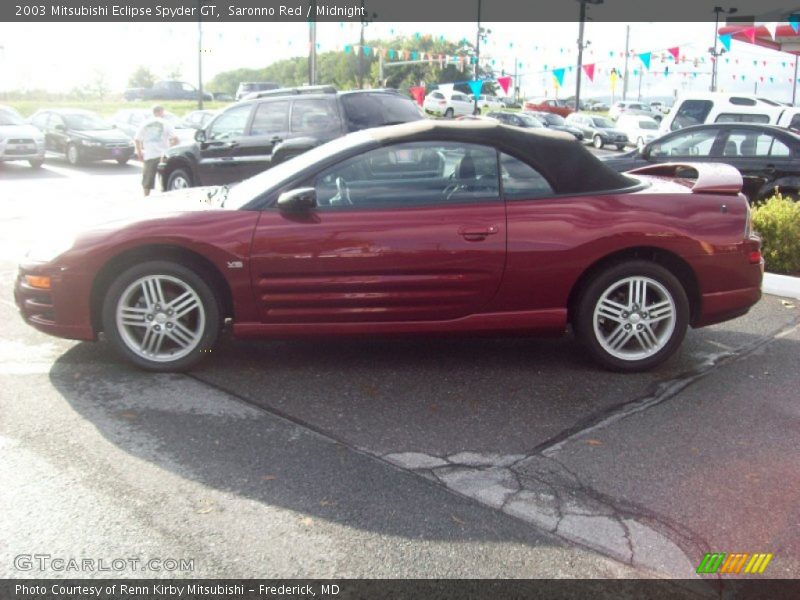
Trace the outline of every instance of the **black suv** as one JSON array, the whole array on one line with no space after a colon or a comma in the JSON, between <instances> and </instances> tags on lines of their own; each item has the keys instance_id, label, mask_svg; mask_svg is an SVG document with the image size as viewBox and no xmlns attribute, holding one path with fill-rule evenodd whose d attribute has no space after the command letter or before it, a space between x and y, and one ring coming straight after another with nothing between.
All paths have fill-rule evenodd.
<instances>
[{"instance_id":1,"label":"black suv","mask_svg":"<svg viewBox=\"0 0 800 600\"><path fill-rule=\"evenodd\" d=\"M203 129L196 131L195 144L172 147L159 167L166 189L171 190L194 186L226 184L240 181L323 143L357 130L424 119L418 106L409 98L394 90L364 90L341 92L330 86L310 86L259 92L257 97L232 105L219 114Z\"/></svg>"}]
</instances>

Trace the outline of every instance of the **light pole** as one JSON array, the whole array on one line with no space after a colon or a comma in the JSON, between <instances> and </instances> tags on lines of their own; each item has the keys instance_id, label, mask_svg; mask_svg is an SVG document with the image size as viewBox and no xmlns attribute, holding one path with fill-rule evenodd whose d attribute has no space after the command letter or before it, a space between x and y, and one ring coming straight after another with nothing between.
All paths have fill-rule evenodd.
<instances>
[{"instance_id":1,"label":"light pole","mask_svg":"<svg viewBox=\"0 0 800 600\"><path fill-rule=\"evenodd\" d=\"M578 0L580 5L579 22L579 37L577 41L578 47L577 67L576 76L575 110L580 111L580 99L582 68L582 57L584 48L591 42L584 43L583 39L584 35L584 26L586 18L586 4L598 5L602 4L604 0Z\"/></svg>"},{"instance_id":2,"label":"light pole","mask_svg":"<svg viewBox=\"0 0 800 600\"><path fill-rule=\"evenodd\" d=\"M316 0L311 0L310 5L309 38L309 64L308 62L309 72L308 76L309 80L309 85L316 85Z\"/></svg>"},{"instance_id":3,"label":"light pole","mask_svg":"<svg viewBox=\"0 0 800 600\"><path fill-rule=\"evenodd\" d=\"M481 0L478 0L477 11L477 28L475 54L475 62L473 70L473 74L474 80L478 80L479 71L480 49L481 40L486 41L487 36L491 34L491 30L481 26ZM474 113L479 114L478 102L478 98L474 97Z\"/></svg>"},{"instance_id":4,"label":"light pole","mask_svg":"<svg viewBox=\"0 0 800 600\"><path fill-rule=\"evenodd\" d=\"M202 71L202 27L200 14L202 13L203 0L198 0L198 109L202 110L204 105L203 103L204 99Z\"/></svg>"},{"instance_id":5,"label":"light pole","mask_svg":"<svg viewBox=\"0 0 800 600\"><path fill-rule=\"evenodd\" d=\"M715 14L715 25L714 42L713 47L708 48L712 58L712 73L710 89L711 92L716 92L717 74L717 68L718 58L723 55L726 51L724 47L718 51L718 30L720 14L732 14L736 13L738 9L734 7L725 9L724 7L716 6L712 9Z\"/></svg>"},{"instance_id":6,"label":"light pole","mask_svg":"<svg viewBox=\"0 0 800 600\"><path fill-rule=\"evenodd\" d=\"M378 17L377 13L373 12L371 17L366 16L364 9L364 0L361 1L362 13L365 15L361 18L360 41L358 60L358 85L359 89L363 89L364 69L364 63L363 59L364 55L365 28Z\"/></svg>"}]
</instances>

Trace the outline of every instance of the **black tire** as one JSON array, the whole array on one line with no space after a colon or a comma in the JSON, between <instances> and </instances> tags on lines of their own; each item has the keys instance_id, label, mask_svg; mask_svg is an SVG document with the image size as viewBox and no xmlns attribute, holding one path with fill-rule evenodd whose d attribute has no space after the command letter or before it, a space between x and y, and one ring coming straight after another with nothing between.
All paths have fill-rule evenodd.
<instances>
[{"instance_id":1,"label":"black tire","mask_svg":"<svg viewBox=\"0 0 800 600\"><path fill-rule=\"evenodd\" d=\"M44 160L40 159L33 159L28 161L30 166L35 169L38 169L42 167L44 163Z\"/></svg>"},{"instance_id":2,"label":"black tire","mask_svg":"<svg viewBox=\"0 0 800 600\"><path fill-rule=\"evenodd\" d=\"M67 146L66 153L66 157L69 164L76 166L81 165L83 161L80 149L76 144L72 143Z\"/></svg>"},{"instance_id":3,"label":"black tire","mask_svg":"<svg viewBox=\"0 0 800 600\"><path fill-rule=\"evenodd\" d=\"M120 165L126 165L129 160L129 158L120 158L115 161Z\"/></svg>"},{"instance_id":4,"label":"black tire","mask_svg":"<svg viewBox=\"0 0 800 600\"><path fill-rule=\"evenodd\" d=\"M452 108L447 108L444 114L444 117L447 118L453 118L454 116L454 109Z\"/></svg>"},{"instance_id":5,"label":"black tire","mask_svg":"<svg viewBox=\"0 0 800 600\"><path fill-rule=\"evenodd\" d=\"M191 367L210 352L217 340L221 327L220 302L213 289L199 271L185 265L169 261L149 261L131 267L121 273L111 284L104 297L102 311L102 321L106 339L122 357L142 369L157 372L168 372L181 371ZM166 280L162 286L165 303L163 307L156 305L158 310L148 315L141 314L141 323L127 329L121 328L117 321L118 308L123 305L130 306L133 298L139 298L133 310L148 311L142 288L134 284L146 277L157 277ZM196 296L196 307L183 316L177 314L180 310L178 302L171 317L166 316L171 303L180 295L182 289L192 291ZM160 325L163 329L157 335L162 339L151 359L141 348L150 329L158 329ZM194 335L184 347L175 343L166 329L172 321L175 326L171 333L177 334L179 323ZM139 349L135 350L130 346L135 346L140 331L142 338ZM172 353L176 354L175 359L169 359L170 350L174 346Z\"/></svg>"},{"instance_id":6,"label":"black tire","mask_svg":"<svg viewBox=\"0 0 800 600\"><path fill-rule=\"evenodd\" d=\"M573 324L577 336L594 360L607 369L622 372L636 372L650 369L665 361L678 349L685 335L689 319L689 302L685 291L678 278L661 265L645 260L630 260L611 265L593 276L584 287L575 309ZM629 277L656 283L649 287L644 307L635 306L631 297L619 319L601 314L595 323L595 311L602 299L609 299L608 292L623 294L617 301L621 305L625 305L624 294ZM646 327L652 334L654 340L658 335L657 346L652 350L644 350L640 340L646 336L645 331L634 331ZM667 295L672 303L672 307L662 307L662 311L670 308L671 319L657 320L661 313L657 314L648 310L658 311L657 305L667 302ZM606 348L619 329L619 340L626 340L616 353Z\"/></svg>"},{"instance_id":7,"label":"black tire","mask_svg":"<svg viewBox=\"0 0 800 600\"><path fill-rule=\"evenodd\" d=\"M165 191L169 191L179 189L184 189L193 185L191 176L187 170L183 168L177 168L170 171L165 182Z\"/></svg>"},{"instance_id":8,"label":"black tire","mask_svg":"<svg viewBox=\"0 0 800 600\"><path fill-rule=\"evenodd\" d=\"M616 147L619 151L623 151L625 148L625 144L617 144Z\"/></svg>"},{"instance_id":9,"label":"black tire","mask_svg":"<svg viewBox=\"0 0 800 600\"><path fill-rule=\"evenodd\" d=\"M602 149L604 146L604 142L601 136L597 135L595 135L592 142L594 147L597 149Z\"/></svg>"}]
</instances>

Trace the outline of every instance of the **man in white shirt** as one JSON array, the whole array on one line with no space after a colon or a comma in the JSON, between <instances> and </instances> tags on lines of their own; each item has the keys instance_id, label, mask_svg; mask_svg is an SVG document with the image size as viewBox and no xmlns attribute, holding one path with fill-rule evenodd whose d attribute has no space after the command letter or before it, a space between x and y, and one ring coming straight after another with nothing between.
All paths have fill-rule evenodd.
<instances>
[{"instance_id":1,"label":"man in white shirt","mask_svg":"<svg viewBox=\"0 0 800 600\"><path fill-rule=\"evenodd\" d=\"M159 105L153 107L153 117L142 124L134 137L137 157L144 165L143 170L142 185L146 197L154 187L158 164L168 148L178 143L178 138L171 124L164 119L164 108Z\"/></svg>"}]
</instances>

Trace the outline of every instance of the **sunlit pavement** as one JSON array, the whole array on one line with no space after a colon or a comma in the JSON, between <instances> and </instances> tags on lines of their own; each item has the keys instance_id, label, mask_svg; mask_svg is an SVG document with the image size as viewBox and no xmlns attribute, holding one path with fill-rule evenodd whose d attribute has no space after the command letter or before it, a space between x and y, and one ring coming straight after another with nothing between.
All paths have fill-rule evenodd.
<instances>
[{"instance_id":1,"label":"sunlit pavement","mask_svg":"<svg viewBox=\"0 0 800 600\"><path fill-rule=\"evenodd\" d=\"M800 488L797 484L799 307L769 295L745 317L719 326L689 332L681 352L658 370L637 376L601 372L583 355L573 339L434 339L262 342L224 340L211 358L189 375L148 375L122 364L103 343L83 344L47 337L22 324L10 296L15 259L33 239L64 221L100 216L159 199L140 197L138 166L107 163L76 169L55 161L38 172L21 165L0 165L0 316L5 327L0 347L0 466L0 505L11 508L0 517L6 543L0 547L0 576L14 576L13 555L37 551L74 554L76 546L96 556L158 555L197 556L199 576L425 576L500 577L692 575L705 552L768 552L774 555L765 576L794 577L800 570Z\"/></svg>"}]
</instances>

